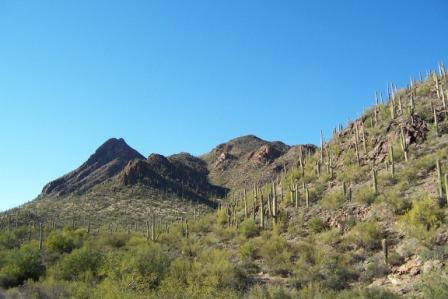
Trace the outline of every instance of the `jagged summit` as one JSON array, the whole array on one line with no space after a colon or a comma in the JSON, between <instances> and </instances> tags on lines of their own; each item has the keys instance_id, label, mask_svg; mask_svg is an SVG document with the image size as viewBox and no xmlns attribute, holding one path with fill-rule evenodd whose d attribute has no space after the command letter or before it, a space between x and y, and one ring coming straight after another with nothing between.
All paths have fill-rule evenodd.
<instances>
[{"instance_id":1,"label":"jagged summit","mask_svg":"<svg viewBox=\"0 0 448 299\"><path fill-rule=\"evenodd\" d=\"M62 196L77 192L83 192L104 181L114 176L121 171L122 171L128 162L137 159L145 159L142 155L127 145L124 139L111 138L103 144L90 156L88 160L75 170L45 185L42 191L42 195L49 196Z\"/></svg>"}]
</instances>

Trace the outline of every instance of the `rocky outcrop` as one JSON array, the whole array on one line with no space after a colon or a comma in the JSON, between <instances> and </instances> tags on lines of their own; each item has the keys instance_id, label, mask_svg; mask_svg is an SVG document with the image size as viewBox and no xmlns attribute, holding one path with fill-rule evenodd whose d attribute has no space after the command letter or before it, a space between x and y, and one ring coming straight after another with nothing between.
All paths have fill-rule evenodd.
<instances>
[{"instance_id":1,"label":"rocky outcrop","mask_svg":"<svg viewBox=\"0 0 448 299\"><path fill-rule=\"evenodd\" d=\"M253 163L258 164L269 164L278 158L283 155L288 151L290 147L280 142L274 142L263 145L255 151L251 152L249 155L248 160Z\"/></svg>"},{"instance_id":2,"label":"rocky outcrop","mask_svg":"<svg viewBox=\"0 0 448 299\"><path fill-rule=\"evenodd\" d=\"M379 162L383 162L386 158L388 154L390 144L390 140L398 140L401 136L401 128L403 128L403 134L407 145L415 144L419 144L423 143L426 139L429 131L427 123L423 119L417 115L413 116L401 122L390 122L386 130L387 134L386 136L377 136L373 141L372 139L372 144L375 144L374 148L369 152L367 156L369 160Z\"/></svg>"},{"instance_id":3,"label":"rocky outcrop","mask_svg":"<svg viewBox=\"0 0 448 299\"><path fill-rule=\"evenodd\" d=\"M129 161L136 159L145 159L142 155L127 145L123 139L117 139L113 138L108 140L96 150L94 154L84 163L77 169L49 183L43 188L42 195L47 196L63 196L73 193L77 193L89 190L90 188L111 178L123 170Z\"/></svg>"},{"instance_id":4,"label":"rocky outcrop","mask_svg":"<svg viewBox=\"0 0 448 299\"><path fill-rule=\"evenodd\" d=\"M132 186L137 184L141 184L161 190L165 192L174 193L183 197L188 197L195 198L200 197L204 199L214 196L224 196L227 190L221 187L210 184L207 177L208 171L205 162L198 158L186 153L183 153L167 157L157 154L153 154L149 156L147 160L134 160L129 162L117 178L119 186Z\"/></svg>"}]
</instances>

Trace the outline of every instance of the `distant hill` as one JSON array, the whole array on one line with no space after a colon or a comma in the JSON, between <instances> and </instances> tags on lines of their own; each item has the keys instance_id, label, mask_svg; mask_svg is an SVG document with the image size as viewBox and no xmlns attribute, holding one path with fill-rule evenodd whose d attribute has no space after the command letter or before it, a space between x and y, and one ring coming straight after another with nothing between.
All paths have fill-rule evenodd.
<instances>
[{"instance_id":1,"label":"distant hill","mask_svg":"<svg viewBox=\"0 0 448 299\"><path fill-rule=\"evenodd\" d=\"M233 192L241 192L243 188L251 188L254 184L261 185L278 177L283 172L296 166L299 156L313 154L316 149L315 145L290 146L280 142L268 142L253 135L249 135L233 139L216 147L208 153L200 157L196 157L184 152L166 157L159 154L151 154L147 159L131 147L122 139L111 138L99 147L80 167L45 185L41 193L37 198L19 209L20 213L29 215L19 219L28 219L66 222L72 219L83 219L95 215L95 219L98 223L115 222L132 222L154 213L165 218L187 217L193 211L204 211L216 208L220 200Z\"/></svg>"}]
</instances>

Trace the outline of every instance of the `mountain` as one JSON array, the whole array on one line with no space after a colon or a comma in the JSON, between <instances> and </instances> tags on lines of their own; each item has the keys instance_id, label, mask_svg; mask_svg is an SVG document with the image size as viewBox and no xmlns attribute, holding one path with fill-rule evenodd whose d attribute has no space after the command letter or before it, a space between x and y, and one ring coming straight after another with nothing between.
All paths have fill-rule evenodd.
<instances>
[{"instance_id":1,"label":"mountain","mask_svg":"<svg viewBox=\"0 0 448 299\"><path fill-rule=\"evenodd\" d=\"M425 80L414 81L402 90L391 85L389 98L365 110L362 115L345 126L339 125L329 140L323 141L320 148L310 145L289 146L281 142L269 142L252 135L236 138L219 145L203 156L197 157L184 153L166 157L157 154L131 159L118 171L90 184L66 185L70 192L42 194L38 199L1 215L0 246L1 260L0 287L20 286L15 291L25 298L37 293L53 298L79 296L78 286L83 286L87 298L334 298L448 298L448 116L447 99L448 73L440 66L440 73L431 72ZM99 154L93 160L105 163L85 163L80 169L89 175L116 159L117 152L110 155ZM72 174L66 180L81 182L80 178ZM40 231L32 224L43 223L45 229Z\"/></svg>"},{"instance_id":2,"label":"mountain","mask_svg":"<svg viewBox=\"0 0 448 299\"><path fill-rule=\"evenodd\" d=\"M202 212L216 208L221 199L232 193L239 192L254 185L261 185L278 178L289 169L295 168L299 157L313 154L317 148L313 145L290 146L278 141L272 142L263 140L253 135L249 135L236 138L217 146L208 153L198 158L185 152L166 157L155 153L146 158L128 145L123 139L111 138L99 147L80 167L57 179L46 184L38 198L20 208L20 213L26 211L27 216L20 221L48 221L65 223L95 215L95 223L143 221L150 214L156 214L166 219L172 219L189 215L191 211Z\"/></svg>"},{"instance_id":3,"label":"mountain","mask_svg":"<svg viewBox=\"0 0 448 299\"><path fill-rule=\"evenodd\" d=\"M142 155L127 145L124 139L111 138L101 145L90 158L77 169L45 185L42 191L42 196L65 196L74 193L84 192L114 176L123 170L126 165L131 161L135 159L145 159Z\"/></svg>"},{"instance_id":4,"label":"mountain","mask_svg":"<svg viewBox=\"0 0 448 299\"><path fill-rule=\"evenodd\" d=\"M279 141L269 142L261 139L253 135L248 135L233 139L216 147L210 152L200 157L207 163L210 173L209 178L216 184L225 186L233 190L240 190L244 188L252 188L253 184L262 185L275 179L282 173L296 166L300 157L311 155L316 151L317 147L311 144L295 146L289 146Z\"/></svg>"}]
</instances>

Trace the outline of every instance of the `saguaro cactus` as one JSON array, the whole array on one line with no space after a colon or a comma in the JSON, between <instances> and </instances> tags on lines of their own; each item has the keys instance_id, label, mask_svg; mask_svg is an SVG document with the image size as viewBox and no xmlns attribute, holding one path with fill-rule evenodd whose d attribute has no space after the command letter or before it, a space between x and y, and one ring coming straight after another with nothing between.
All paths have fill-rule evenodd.
<instances>
[{"instance_id":1,"label":"saguaro cactus","mask_svg":"<svg viewBox=\"0 0 448 299\"><path fill-rule=\"evenodd\" d=\"M43 248L43 224L41 223L39 223L39 250L42 250Z\"/></svg>"},{"instance_id":2,"label":"saguaro cactus","mask_svg":"<svg viewBox=\"0 0 448 299\"><path fill-rule=\"evenodd\" d=\"M374 194L377 194L378 193L377 182L377 176L376 171L373 167L372 169L372 188L374 192Z\"/></svg>"},{"instance_id":3,"label":"saguaro cactus","mask_svg":"<svg viewBox=\"0 0 448 299\"><path fill-rule=\"evenodd\" d=\"M391 120L394 120L395 118L395 108L394 101L390 101L390 114Z\"/></svg>"},{"instance_id":4,"label":"saguaro cactus","mask_svg":"<svg viewBox=\"0 0 448 299\"><path fill-rule=\"evenodd\" d=\"M361 133L363 145L364 154L367 154L367 147L366 136L364 126L362 122L361 125Z\"/></svg>"},{"instance_id":5,"label":"saguaro cactus","mask_svg":"<svg viewBox=\"0 0 448 299\"><path fill-rule=\"evenodd\" d=\"M393 144L389 145L389 158L391 165L391 174L393 178L395 174L395 165L394 154L393 145L391 145Z\"/></svg>"},{"instance_id":6,"label":"saguaro cactus","mask_svg":"<svg viewBox=\"0 0 448 299\"><path fill-rule=\"evenodd\" d=\"M437 138L438 137L440 137L439 130L437 115L437 113L435 105L433 105L433 109L434 121L434 126Z\"/></svg>"},{"instance_id":7,"label":"saguaro cactus","mask_svg":"<svg viewBox=\"0 0 448 299\"><path fill-rule=\"evenodd\" d=\"M277 211L278 207L277 200L276 185L274 181L272 184L272 211L273 223L276 224L277 222L278 215Z\"/></svg>"},{"instance_id":8,"label":"saguaro cactus","mask_svg":"<svg viewBox=\"0 0 448 299\"><path fill-rule=\"evenodd\" d=\"M260 227L264 228L264 205L263 194L261 194L260 197Z\"/></svg>"},{"instance_id":9,"label":"saguaro cactus","mask_svg":"<svg viewBox=\"0 0 448 299\"><path fill-rule=\"evenodd\" d=\"M388 263L388 253L389 255L388 244L387 239L382 239L382 243L381 241L383 253L384 257L384 259L386 266Z\"/></svg>"},{"instance_id":10,"label":"saguaro cactus","mask_svg":"<svg viewBox=\"0 0 448 299\"><path fill-rule=\"evenodd\" d=\"M444 177L445 193L446 198L444 199L446 199L446 203L448 203L448 174L445 174Z\"/></svg>"},{"instance_id":11,"label":"saguaro cactus","mask_svg":"<svg viewBox=\"0 0 448 299\"><path fill-rule=\"evenodd\" d=\"M293 202L294 200L296 210L298 207L298 186L296 182L295 184L291 184L289 188L290 188L291 202Z\"/></svg>"},{"instance_id":12,"label":"saguaro cactus","mask_svg":"<svg viewBox=\"0 0 448 299\"><path fill-rule=\"evenodd\" d=\"M324 145L323 132L321 129L320 134L320 141L321 145L320 152L320 162L323 163L324 153L323 154L324 150Z\"/></svg>"},{"instance_id":13,"label":"saguaro cactus","mask_svg":"<svg viewBox=\"0 0 448 299\"><path fill-rule=\"evenodd\" d=\"M304 181L303 183L303 188L305 195L306 208L309 208L309 191Z\"/></svg>"},{"instance_id":14,"label":"saguaro cactus","mask_svg":"<svg viewBox=\"0 0 448 299\"><path fill-rule=\"evenodd\" d=\"M246 189L244 189L243 192L244 209L244 211L246 220L248 217L247 199Z\"/></svg>"},{"instance_id":15,"label":"saguaro cactus","mask_svg":"<svg viewBox=\"0 0 448 299\"><path fill-rule=\"evenodd\" d=\"M400 137L401 146L403 153L405 161L406 162L408 162L408 146L404 132L403 126L400 127L401 139Z\"/></svg>"},{"instance_id":16,"label":"saguaro cactus","mask_svg":"<svg viewBox=\"0 0 448 299\"><path fill-rule=\"evenodd\" d=\"M442 174L440 162L437 158L436 163L437 176L438 186L438 193L440 198L444 197L443 196L442 179Z\"/></svg>"}]
</instances>

